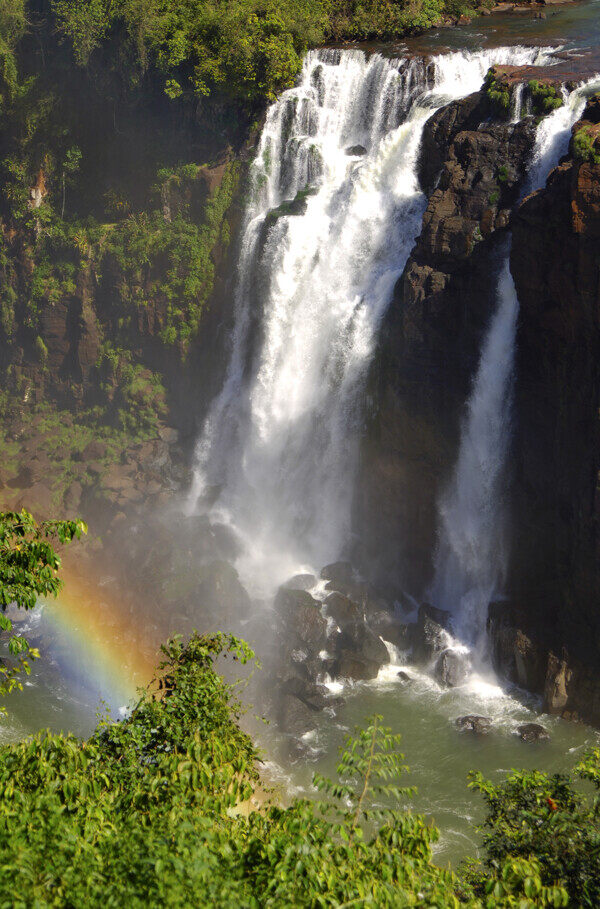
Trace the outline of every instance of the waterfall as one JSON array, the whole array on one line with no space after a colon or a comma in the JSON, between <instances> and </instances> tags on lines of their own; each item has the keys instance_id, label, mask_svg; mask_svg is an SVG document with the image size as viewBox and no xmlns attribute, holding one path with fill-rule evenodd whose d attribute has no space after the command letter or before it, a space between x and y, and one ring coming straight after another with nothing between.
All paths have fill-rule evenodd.
<instances>
[{"instance_id":1,"label":"waterfall","mask_svg":"<svg viewBox=\"0 0 600 909\"><path fill-rule=\"evenodd\" d=\"M524 83L518 83L514 89L511 101L511 110L512 114L511 119L512 122L519 122L523 114L523 97L525 88Z\"/></svg>"},{"instance_id":2,"label":"waterfall","mask_svg":"<svg viewBox=\"0 0 600 909\"><path fill-rule=\"evenodd\" d=\"M451 483L439 501L439 540L431 599L438 606L453 613L457 637L472 645L484 647L488 608L492 599L502 595L508 560L506 481L506 459L510 443L511 415L511 398L518 311L518 301L509 266L509 249L498 280L497 305L485 337L463 424L457 461ZM567 150L572 126L582 114L587 94L598 84L596 80L571 92L563 91L564 105L542 120L536 131L535 149L526 182L526 193L542 187L550 171Z\"/></svg>"},{"instance_id":3,"label":"waterfall","mask_svg":"<svg viewBox=\"0 0 600 909\"><path fill-rule=\"evenodd\" d=\"M249 197L241 242L230 359L222 391L214 400L197 444L190 510L210 508L213 517L234 527L244 551L236 567L253 593L266 595L291 573L338 558L349 540L353 482L363 424L362 403L366 373L376 345L378 329L419 230L426 203L417 179L417 155L424 123L438 107L478 89L491 63L525 64L546 61L547 51L517 47L475 53L459 52L422 60L396 60L357 51L323 50L308 53L297 87L283 93L268 111L250 177Z\"/></svg>"}]
</instances>

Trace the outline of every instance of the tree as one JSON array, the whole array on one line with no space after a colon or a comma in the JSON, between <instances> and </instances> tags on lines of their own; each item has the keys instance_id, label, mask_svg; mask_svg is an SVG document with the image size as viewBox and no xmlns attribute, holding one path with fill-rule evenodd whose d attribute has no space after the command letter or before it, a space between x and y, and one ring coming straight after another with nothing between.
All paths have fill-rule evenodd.
<instances>
[{"instance_id":1,"label":"tree","mask_svg":"<svg viewBox=\"0 0 600 909\"><path fill-rule=\"evenodd\" d=\"M587 780L600 790L600 748L589 751L571 773L551 774L539 771L514 771L497 786L479 773L471 775L470 787L483 795L487 808L487 816L483 826L486 861L479 871L472 865L468 873L477 892L481 893L491 877L501 879L501 869L533 857L537 869L531 889L553 888L559 880L569 899L569 905L593 907L600 905L600 800L597 794L591 798L585 795L577 778ZM564 905L558 901L550 905Z\"/></svg>"},{"instance_id":2,"label":"tree","mask_svg":"<svg viewBox=\"0 0 600 909\"><path fill-rule=\"evenodd\" d=\"M64 545L86 533L87 527L83 521L49 521L38 523L29 512L24 509L20 512L0 512L0 629L8 638L8 649L14 661L0 663L0 695L5 695L15 688L23 688L18 676L21 672L30 673L30 661L40 656L38 650L31 647L25 638L15 633L12 622L5 613L10 605L27 610L34 608L40 597L56 596L62 584L58 576L61 561L54 548L56 542Z\"/></svg>"}]
</instances>

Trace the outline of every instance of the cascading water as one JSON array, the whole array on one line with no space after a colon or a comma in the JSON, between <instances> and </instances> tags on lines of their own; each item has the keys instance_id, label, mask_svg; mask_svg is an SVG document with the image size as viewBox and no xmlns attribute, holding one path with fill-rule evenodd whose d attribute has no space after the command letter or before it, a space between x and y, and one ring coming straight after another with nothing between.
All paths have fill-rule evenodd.
<instances>
[{"instance_id":1,"label":"cascading water","mask_svg":"<svg viewBox=\"0 0 600 909\"><path fill-rule=\"evenodd\" d=\"M479 88L492 62L523 64L544 61L548 56L542 50L517 47L483 52L440 55L429 62L391 60L357 51L323 50L307 55L298 87L284 93L268 112L251 175L251 195L242 238L231 357L222 393L214 401L197 446L195 476L189 507L200 508L213 499L212 514L234 527L241 538L244 554L238 563L243 580L256 593L267 594L294 571L339 557L348 538L365 374L375 347L378 327L420 228L425 202L417 177L417 153L424 123L436 108Z\"/></svg>"},{"instance_id":2,"label":"cascading water","mask_svg":"<svg viewBox=\"0 0 600 909\"><path fill-rule=\"evenodd\" d=\"M456 634L461 640L481 650L485 648L485 636L488 608L492 599L502 595L508 557L506 501L504 495L506 476L506 459L510 442L511 412L511 395L518 311L518 300L510 272L508 253L499 278L497 295L498 304L484 341L462 431L457 461L452 481L439 502L439 541L431 599L438 606L453 613ZM526 192L534 191L543 185L549 172L567 150L572 125L582 115L586 97L598 83L594 80L570 93L563 91L564 105L540 122L537 130L535 149L526 184Z\"/></svg>"}]
</instances>

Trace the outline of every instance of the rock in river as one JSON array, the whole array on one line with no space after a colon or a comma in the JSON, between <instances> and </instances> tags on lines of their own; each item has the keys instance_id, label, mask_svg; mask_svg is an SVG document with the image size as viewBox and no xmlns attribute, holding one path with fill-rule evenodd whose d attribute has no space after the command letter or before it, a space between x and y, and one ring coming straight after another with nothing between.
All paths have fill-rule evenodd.
<instances>
[{"instance_id":1,"label":"rock in river","mask_svg":"<svg viewBox=\"0 0 600 909\"><path fill-rule=\"evenodd\" d=\"M471 668L470 660L468 655L451 649L448 649L441 653L436 663L434 671L436 680L442 685L449 687L456 687L464 683L470 674Z\"/></svg>"},{"instance_id":2,"label":"rock in river","mask_svg":"<svg viewBox=\"0 0 600 909\"><path fill-rule=\"evenodd\" d=\"M457 718L455 724L460 731L471 732L477 735L484 735L489 733L491 729L491 722L490 718L478 715L466 715Z\"/></svg>"},{"instance_id":3,"label":"rock in river","mask_svg":"<svg viewBox=\"0 0 600 909\"><path fill-rule=\"evenodd\" d=\"M541 741L546 741L550 739L549 733L547 731L543 726L535 723L529 723L521 725L517 729L517 733L522 740L529 743Z\"/></svg>"}]
</instances>

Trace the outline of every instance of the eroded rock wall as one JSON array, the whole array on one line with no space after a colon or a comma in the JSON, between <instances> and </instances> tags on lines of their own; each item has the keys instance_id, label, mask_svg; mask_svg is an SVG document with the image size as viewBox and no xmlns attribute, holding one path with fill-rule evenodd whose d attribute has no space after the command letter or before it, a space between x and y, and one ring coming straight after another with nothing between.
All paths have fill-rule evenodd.
<instances>
[{"instance_id":1,"label":"eroded rock wall","mask_svg":"<svg viewBox=\"0 0 600 909\"><path fill-rule=\"evenodd\" d=\"M436 542L437 503L441 487L448 481L456 456L462 414L478 359L483 334L494 305L496 280L512 206L516 203L533 146L535 128L531 117L516 124L498 119L484 90L439 110L426 124L420 155L421 182L429 197L420 235L398 286L383 329L380 349L373 368L369 399L370 415L358 493L357 524L366 534L364 560L382 581L400 582L414 595L421 595L428 585Z\"/></svg>"},{"instance_id":2,"label":"eroded rock wall","mask_svg":"<svg viewBox=\"0 0 600 909\"><path fill-rule=\"evenodd\" d=\"M570 153L551 174L545 187L524 200L514 215L511 265L520 303L515 400L513 550L511 588L512 612L502 620L507 634L523 633L532 639L541 668L536 688L544 692L547 706L553 712L578 715L600 723L600 556L598 530L600 446L599 406L600 402L600 163L595 163L593 148L583 158L576 141L572 141ZM574 125L574 137L587 125L595 126L600 118L597 98L589 103L582 122ZM499 666L515 677L515 660L498 658Z\"/></svg>"}]
</instances>

